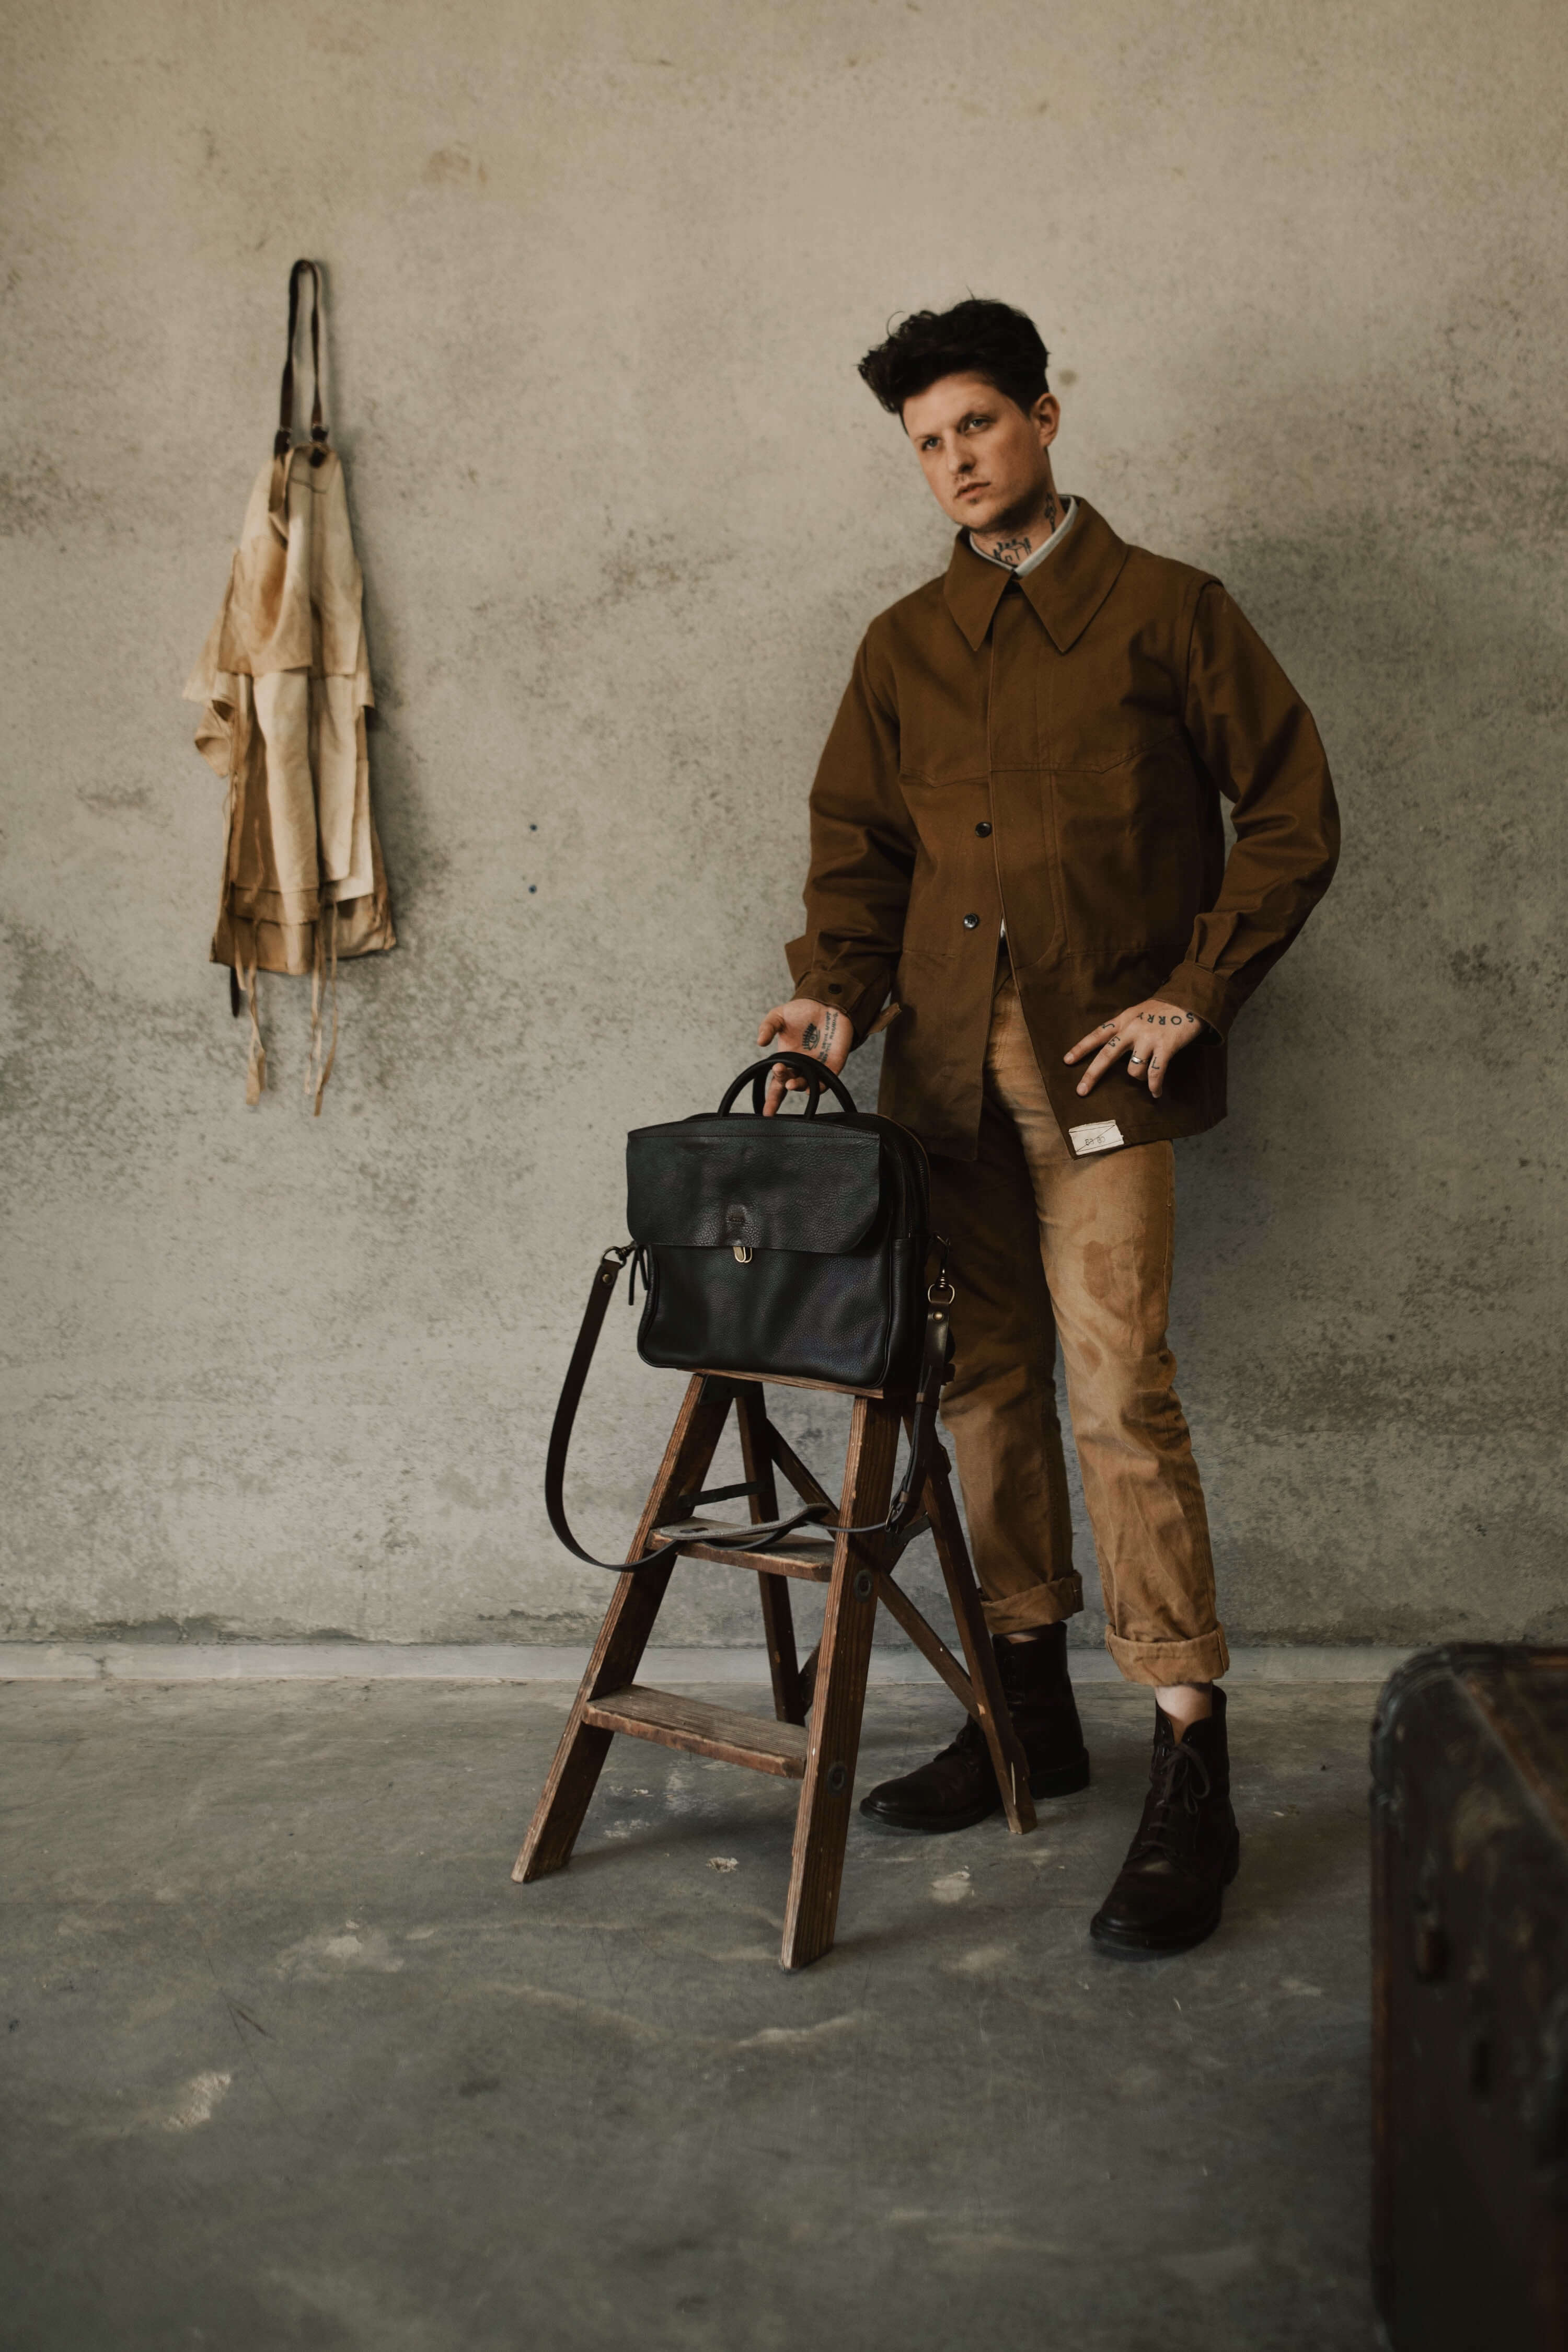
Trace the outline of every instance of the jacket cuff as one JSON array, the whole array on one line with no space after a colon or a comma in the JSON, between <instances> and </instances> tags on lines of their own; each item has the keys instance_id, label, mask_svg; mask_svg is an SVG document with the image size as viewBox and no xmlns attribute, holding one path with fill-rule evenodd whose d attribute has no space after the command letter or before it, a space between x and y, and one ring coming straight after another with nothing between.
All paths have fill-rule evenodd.
<instances>
[{"instance_id":1,"label":"jacket cuff","mask_svg":"<svg viewBox=\"0 0 1568 2352\"><path fill-rule=\"evenodd\" d=\"M1236 1009L1228 982L1214 972L1191 962L1184 962L1157 991L1159 998L1197 1016L1222 1037L1226 1034Z\"/></svg>"}]
</instances>

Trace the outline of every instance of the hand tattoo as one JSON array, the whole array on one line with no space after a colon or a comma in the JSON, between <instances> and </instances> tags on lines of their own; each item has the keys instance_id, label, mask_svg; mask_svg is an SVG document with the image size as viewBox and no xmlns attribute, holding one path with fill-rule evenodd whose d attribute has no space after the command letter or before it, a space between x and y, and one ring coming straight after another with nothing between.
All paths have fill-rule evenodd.
<instances>
[{"instance_id":1,"label":"hand tattoo","mask_svg":"<svg viewBox=\"0 0 1568 2352\"><path fill-rule=\"evenodd\" d=\"M826 1063L831 1051L840 1016L830 1009L826 1013L823 1029L819 1032L815 1023L808 1025L806 1039L808 1047L815 1044L820 1034L821 1047L816 1057Z\"/></svg>"},{"instance_id":2,"label":"hand tattoo","mask_svg":"<svg viewBox=\"0 0 1568 2352\"><path fill-rule=\"evenodd\" d=\"M816 1022L808 1022L804 1032L803 1042L804 1048L809 1051L818 1044L821 1033Z\"/></svg>"}]
</instances>

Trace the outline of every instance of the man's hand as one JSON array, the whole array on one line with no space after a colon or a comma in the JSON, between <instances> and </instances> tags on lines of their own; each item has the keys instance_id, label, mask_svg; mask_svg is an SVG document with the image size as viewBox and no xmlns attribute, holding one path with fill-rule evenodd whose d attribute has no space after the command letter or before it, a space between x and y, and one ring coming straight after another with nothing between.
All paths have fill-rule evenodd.
<instances>
[{"instance_id":1,"label":"man's hand","mask_svg":"<svg viewBox=\"0 0 1568 2352\"><path fill-rule=\"evenodd\" d=\"M1127 1009L1081 1039L1063 1058L1069 1066L1093 1056L1076 1091L1085 1097L1123 1054L1129 1055L1128 1074L1137 1084L1146 1080L1151 1097L1160 1097L1166 1070L1174 1055L1199 1036L1205 1025L1198 1017L1160 999L1148 999Z\"/></svg>"},{"instance_id":2,"label":"man's hand","mask_svg":"<svg viewBox=\"0 0 1568 2352\"><path fill-rule=\"evenodd\" d=\"M795 999L770 1010L761 1022L756 1044L763 1048L775 1044L781 1050L809 1055L836 1074L841 1070L854 1042L851 1025L841 1012L811 1000ZM779 1066L771 1075L764 1099L763 1116L775 1116L787 1091L805 1090L806 1081Z\"/></svg>"}]
</instances>

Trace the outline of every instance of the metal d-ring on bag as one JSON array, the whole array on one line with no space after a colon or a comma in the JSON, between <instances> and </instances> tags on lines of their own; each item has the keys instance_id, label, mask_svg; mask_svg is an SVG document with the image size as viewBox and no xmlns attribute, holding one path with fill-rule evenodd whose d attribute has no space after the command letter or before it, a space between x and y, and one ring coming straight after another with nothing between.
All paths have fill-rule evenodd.
<instances>
[{"instance_id":1,"label":"metal d-ring on bag","mask_svg":"<svg viewBox=\"0 0 1568 2352\"><path fill-rule=\"evenodd\" d=\"M599 1262L553 1420L544 1487L552 1529L578 1559L616 1571L668 1555L661 1546L635 1562L597 1560L576 1541L564 1517L563 1481L572 1430L595 1344L620 1273L629 1263L628 1296L642 1271L646 1297L637 1337L638 1354L651 1366L910 1394L910 1456L889 1518L858 1533L900 1532L918 1517L952 1346L944 1244L930 1231L928 1165L921 1143L897 1122L858 1110L843 1083L814 1059L782 1052L748 1066L730 1086L717 1111L632 1131L626 1142L630 1243L608 1249ZM763 1552L805 1525L837 1536L827 1507L813 1503L779 1520L702 1531L705 1542ZM767 1080L781 1066L805 1081L804 1118L763 1117ZM739 1485L679 1498L681 1521L699 1506L750 1495L753 1488ZM753 1115L732 1116L732 1106L750 1082ZM937 1278L927 1286L926 1267L933 1244L942 1252ZM840 1112L817 1118L823 1090L833 1093Z\"/></svg>"}]
</instances>

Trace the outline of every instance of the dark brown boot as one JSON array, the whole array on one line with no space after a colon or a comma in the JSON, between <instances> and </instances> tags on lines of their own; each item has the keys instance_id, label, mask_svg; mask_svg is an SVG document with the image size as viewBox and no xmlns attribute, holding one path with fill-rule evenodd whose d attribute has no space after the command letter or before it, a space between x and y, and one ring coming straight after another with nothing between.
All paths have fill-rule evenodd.
<instances>
[{"instance_id":1,"label":"dark brown boot","mask_svg":"<svg viewBox=\"0 0 1568 2352\"><path fill-rule=\"evenodd\" d=\"M1215 1685L1211 1717L1191 1723L1178 1741L1172 1719L1157 1704L1150 1790L1138 1832L1107 1901L1090 1923L1090 1937L1101 1950L1128 1958L1152 1958L1183 1951L1205 1940L1220 1923L1223 1890L1237 1874L1240 1842L1230 1802L1225 1691Z\"/></svg>"},{"instance_id":2,"label":"dark brown boot","mask_svg":"<svg viewBox=\"0 0 1568 2352\"><path fill-rule=\"evenodd\" d=\"M1058 1623L1024 1643L999 1638L994 1643L1005 1696L1029 1767L1031 1793L1041 1798L1062 1797L1088 1786L1089 1767L1067 1666L1066 1627ZM872 1790L861 1802L861 1812L889 1827L924 1833L942 1833L973 1825L1000 1809L1002 1799L983 1732L968 1717L955 1739L927 1765Z\"/></svg>"}]
</instances>

